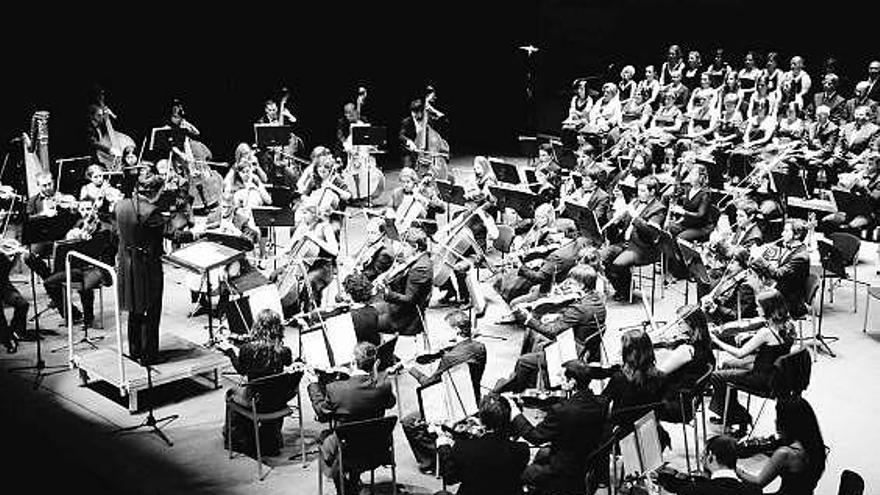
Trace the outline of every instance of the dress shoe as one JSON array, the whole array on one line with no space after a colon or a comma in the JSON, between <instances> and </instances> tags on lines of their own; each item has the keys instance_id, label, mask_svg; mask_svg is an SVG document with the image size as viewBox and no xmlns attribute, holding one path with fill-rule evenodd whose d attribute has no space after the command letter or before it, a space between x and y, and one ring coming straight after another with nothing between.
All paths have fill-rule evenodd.
<instances>
[{"instance_id":1,"label":"dress shoe","mask_svg":"<svg viewBox=\"0 0 880 495\"><path fill-rule=\"evenodd\" d=\"M510 313L504 316L495 322L495 324L503 325L504 324L512 324L517 322L515 315L513 312Z\"/></svg>"},{"instance_id":2,"label":"dress shoe","mask_svg":"<svg viewBox=\"0 0 880 495\"><path fill-rule=\"evenodd\" d=\"M14 337L10 339L10 341L5 343L6 350L8 354L13 354L17 352L18 348L18 343L17 341Z\"/></svg>"}]
</instances>

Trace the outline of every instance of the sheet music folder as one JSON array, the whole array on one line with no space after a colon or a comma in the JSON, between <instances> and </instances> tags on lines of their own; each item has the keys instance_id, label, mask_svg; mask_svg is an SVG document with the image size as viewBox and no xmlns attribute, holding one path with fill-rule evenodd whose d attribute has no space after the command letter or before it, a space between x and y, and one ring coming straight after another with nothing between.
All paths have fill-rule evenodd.
<instances>
[{"instance_id":1,"label":"sheet music folder","mask_svg":"<svg viewBox=\"0 0 880 495\"><path fill-rule=\"evenodd\" d=\"M151 129L150 150L155 152L168 153L175 147L183 151L184 145L185 135L181 129L166 126Z\"/></svg>"},{"instance_id":2,"label":"sheet music folder","mask_svg":"<svg viewBox=\"0 0 880 495\"><path fill-rule=\"evenodd\" d=\"M574 220L580 234L590 238L601 238L602 234L600 233L598 224L594 212L585 206L566 201L564 210L562 216Z\"/></svg>"},{"instance_id":3,"label":"sheet music folder","mask_svg":"<svg viewBox=\"0 0 880 495\"><path fill-rule=\"evenodd\" d=\"M256 225L260 227L291 226L296 225L295 216L294 212L290 209L277 207L252 207L251 209L254 219Z\"/></svg>"},{"instance_id":4,"label":"sheet music folder","mask_svg":"<svg viewBox=\"0 0 880 495\"><path fill-rule=\"evenodd\" d=\"M523 218L533 218L537 200L537 195L531 192L507 187L491 186L490 184L489 188L491 193L497 200L498 209L510 208L514 210Z\"/></svg>"},{"instance_id":5,"label":"sheet music folder","mask_svg":"<svg viewBox=\"0 0 880 495\"><path fill-rule=\"evenodd\" d=\"M871 203L867 197L854 194L848 191L844 191L839 189L832 189L832 196L839 212L846 212L849 218L860 215L869 215L871 212Z\"/></svg>"},{"instance_id":6,"label":"sheet music folder","mask_svg":"<svg viewBox=\"0 0 880 495\"><path fill-rule=\"evenodd\" d=\"M435 181L441 201L465 207L466 201L464 196L465 192L463 187L459 185L456 185L449 181L437 180Z\"/></svg>"},{"instance_id":7,"label":"sheet music folder","mask_svg":"<svg viewBox=\"0 0 880 495\"><path fill-rule=\"evenodd\" d=\"M263 148L277 146L284 146L289 144L291 135L294 131L291 125L264 124L256 123L253 125L255 138L255 142L259 148Z\"/></svg>"},{"instance_id":8,"label":"sheet music folder","mask_svg":"<svg viewBox=\"0 0 880 495\"><path fill-rule=\"evenodd\" d=\"M440 380L421 386L417 390L417 396L422 417L426 422L436 424L447 424L460 422L478 412L477 402L469 367L467 363L462 363L442 373Z\"/></svg>"},{"instance_id":9,"label":"sheet music folder","mask_svg":"<svg viewBox=\"0 0 880 495\"><path fill-rule=\"evenodd\" d=\"M200 240L177 250L162 257L164 260L188 270L198 273L203 273L220 266L224 266L236 261L244 258L246 253L212 241Z\"/></svg>"},{"instance_id":10,"label":"sheet music folder","mask_svg":"<svg viewBox=\"0 0 880 495\"><path fill-rule=\"evenodd\" d=\"M489 162L495 176L499 182L512 184L517 186L523 182L518 169L515 165L496 159L490 157Z\"/></svg>"}]
</instances>

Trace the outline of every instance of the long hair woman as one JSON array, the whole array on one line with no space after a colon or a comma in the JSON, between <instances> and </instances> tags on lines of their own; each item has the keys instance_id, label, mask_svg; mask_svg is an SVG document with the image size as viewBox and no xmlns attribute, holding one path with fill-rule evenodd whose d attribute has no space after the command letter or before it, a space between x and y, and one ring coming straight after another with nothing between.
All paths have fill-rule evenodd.
<instances>
[{"instance_id":1,"label":"long hair woman","mask_svg":"<svg viewBox=\"0 0 880 495\"><path fill-rule=\"evenodd\" d=\"M827 454L821 431L814 410L807 401L799 397L778 400L776 404L776 424L777 432L783 444L775 450L770 459L763 467L760 473L753 475L737 468L737 475L743 480L757 485L762 488L778 477L782 480L776 495L812 495L825 470Z\"/></svg>"},{"instance_id":2,"label":"long hair woman","mask_svg":"<svg viewBox=\"0 0 880 495\"><path fill-rule=\"evenodd\" d=\"M662 381L661 374L656 365L656 359L651 338L647 333L640 329L626 331L621 338L622 354L622 368L611 377L602 394L613 402L611 415L613 423L621 425L630 424L643 415L649 408L648 404L658 402L660 398ZM645 408L638 408L644 404Z\"/></svg>"},{"instance_id":3,"label":"long hair woman","mask_svg":"<svg viewBox=\"0 0 880 495\"><path fill-rule=\"evenodd\" d=\"M770 392L770 378L773 372L776 359L789 353L795 337L795 326L790 316L784 296L776 289L769 289L758 294L756 298L759 317L735 322L722 326L719 333L735 329L743 331L758 330L743 346L731 345L721 340L714 332L711 336L714 344L732 358L725 361L723 368L714 372L710 379L713 386L713 393L710 410L723 418L727 384L739 385L760 391ZM738 433L744 433L744 427L753 421L749 413L738 401L737 393L733 392L730 397L727 413L727 424L740 426ZM720 423L715 417L712 422Z\"/></svg>"},{"instance_id":4,"label":"long hair woman","mask_svg":"<svg viewBox=\"0 0 880 495\"><path fill-rule=\"evenodd\" d=\"M656 367L662 375L664 382L663 407L660 412L660 420L676 422L689 419L693 413L688 406L684 410L685 418L682 418L682 411L679 402L681 392L692 388L700 377L707 373L715 363L706 315L698 306L689 305L678 308L677 315L681 320L677 326L681 334L681 339Z\"/></svg>"}]
</instances>

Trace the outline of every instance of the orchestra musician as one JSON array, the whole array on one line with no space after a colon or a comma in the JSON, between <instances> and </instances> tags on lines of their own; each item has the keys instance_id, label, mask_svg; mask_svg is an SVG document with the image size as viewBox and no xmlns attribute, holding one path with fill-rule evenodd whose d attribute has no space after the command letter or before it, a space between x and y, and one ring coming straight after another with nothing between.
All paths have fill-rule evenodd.
<instances>
[{"instance_id":1,"label":"orchestra musician","mask_svg":"<svg viewBox=\"0 0 880 495\"><path fill-rule=\"evenodd\" d=\"M533 461L524 470L522 478L530 493L593 493L587 490L585 476L589 468L587 458L598 446L604 430L608 402L604 398L595 396L589 387L594 374L590 367L581 361L571 360L562 364L562 389L570 393L569 397L551 406L543 421L537 425L532 425L512 399L507 398L511 408L512 426L514 433L532 445L541 446Z\"/></svg>"},{"instance_id":2,"label":"orchestra musician","mask_svg":"<svg viewBox=\"0 0 880 495\"><path fill-rule=\"evenodd\" d=\"M343 283L343 289L351 300L350 313L356 337L358 342L369 342L378 346L381 342L378 325L379 313L371 302L373 297L373 288L372 281L363 274L355 272L347 276Z\"/></svg>"},{"instance_id":3,"label":"orchestra musician","mask_svg":"<svg viewBox=\"0 0 880 495\"><path fill-rule=\"evenodd\" d=\"M351 136L351 127L354 125L360 125L365 123L358 111L356 104L351 102L346 102L343 107L343 116L339 118L336 128L337 148L337 156L347 157L347 152L351 150L352 145Z\"/></svg>"},{"instance_id":4,"label":"orchestra musician","mask_svg":"<svg viewBox=\"0 0 880 495\"><path fill-rule=\"evenodd\" d=\"M584 355L583 361L600 362L601 331L604 327L607 314L604 299L595 291L597 276L596 271L588 265L580 264L571 269L564 283L568 292L574 296L560 312L561 316L548 322L543 318L535 316L522 306L517 307L514 312L517 321L525 326L526 330L520 355L517 360L511 375L498 381L493 390L498 393L507 392L520 392L535 385L539 369L546 373L546 366L543 347L569 328L573 329L578 355ZM545 384L548 377L544 376Z\"/></svg>"},{"instance_id":5,"label":"orchestra musician","mask_svg":"<svg viewBox=\"0 0 880 495\"><path fill-rule=\"evenodd\" d=\"M408 370L421 387L441 381L443 373L454 367L464 363L468 364L473 387L478 403L480 399L480 384L486 364L487 355L485 344L473 340L471 320L467 312L455 310L448 313L444 318L445 323L456 331L456 343L444 349L434 372L429 377L415 367ZM405 416L400 422L407 440L416 459L419 471L425 474L434 474L434 466L437 454L436 445L437 435L429 430L429 426L421 416L420 412L416 411Z\"/></svg>"},{"instance_id":6,"label":"orchestra musician","mask_svg":"<svg viewBox=\"0 0 880 495\"><path fill-rule=\"evenodd\" d=\"M708 474L708 478L700 477L682 480L674 476L658 476L657 482L667 492L680 495L760 495L761 490L753 484L744 482L739 479L737 466L738 452L737 440L727 435L715 435L706 441L704 453L700 457L704 471Z\"/></svg>"},{"instance_id":7,"label":"orchestra musician","mask_svg":"<svg viewBox=\"0 0 880 495\"><path fill-rule=\"evenodd\" d=\"M301 375L283 374L284 368L293 364L291 349L284 344L284 330L280 315L270 309L263 309L256 316L245 342L236 347L225 342L218 346L229 358L236 372L249 382L273 377L272 383L261 387L259 391L258 412L277 411L296 395ZM249 455L255 455L253 422L243 416L235 414L227 414L223 429L224 446L231 443L231 450ZM283 443L281 434L282 420L260 421L259 439L261 455L277 456ZM241 407L250 409L252 396L257 392L252 387L243 384L228 388L226 393L228 398ZM231 442L227 443L227 438L231 434Z\"/></svg>"},{"instance_id":8,"label":"orchestra musician","mask_svg":"<svg viewBox=\"0 0 880 495\"><path fill-rule=\"evenodd\" d=\"M296 268L295 264L302 264L307 268L300 295L294 299L304 308L319 308L322 304L324 291L333 280L339 248L338 239L334 228L325 214L320 211L315 203L308 199L302 202L298 210L300 221L292 236L290 246L285 256L289 264L273 273L272 279L284 283L281 279L287 276L295 276L289 272ZM284 307L285 315L292 308Z\"/></svg>"},{"instance_id":9,"label":"orchestra musician","mask_svg":"<svg viewBox=\"0 0 880 495\"><path fill-rule=\"evenodd\" d=\"M289 141L284 146L271 146L261 150L256 154L261 170L271 179L266 181L278 185L294 188L300 175L300 166L294 163L295 155L299 155L304 148L304 143L300 137L291 132ZM264 105L264 112L255 123L259 125L287 125L295 123L297 120L287 107L287 101L289 94L285 92L281 100L281 108L279 112L279 103L270 97L266 99Z\"/></svg>"},{"instance_id":10,"label":"orchestra musician","mask_svg":"<svg viewBox=\"0 0 880 495\"><path fill-rule=\"evenodd\" d=\"M853 121L840 127L840 135L833 155L834 173L839 177L842 173L852 172L867 166L880 144L880 125L870 121L870 111L868 107L858 107L855 111ZM833 184L837 181L829 177L829 183Z\"/></svg>"},{"instance_id":11,"label":"orchestra musician","mask_svg":"<svg viewBox=\"0 0 880 495\"><path fill-rule=\"evenodd\" d=\"M758 318L733 322L717 329L718 334L732 328L741 331L757 329L756 333L742 346L736 346L725 343L714 331L711 335L714 344L726 353L720 368L710 375L713 391L710 410L720 417L724 417L724 408L726 397L726 382L746 386L751 390L770 391L770 378L773 373L776 359L789 353L796 334L795 326L790 316L785 296L776 289L770 289L757 294ZM744 434L746 426L753 422L749 413L738 401L738 392L730 394L727 415L727 425L740 425L737 435ZM720 424L721 420L717 418L710 418L713 423Z\"/></svg>"},{"instance_id":12,"label":"orchestra musician","mask_svg":"<svg viewBox=\"0 0 880 495\"><path fill-rule=\"evenodd\" d=\"M625 229L623 241L609 246L603 250L602 256L606 276L615 290L614 299L621 302L628 300L630 295L631 267L653 263L660 255L660 238L659 231L666 217L666 208L657 196L659 182L654 176L641 178L637 183L637 197L622 211L616 213L608 225L616 225Z\"/></svg>"},{"instance_id":13,"label":"orchestra musician","mask_svg":"<svg viewBox=\"0 0 880 495\"><path fill-rule=\"evenodd\" d=\"M321 152L312 162L309 168L305 169L298 182L298 190L304 198L309 198L310 202L314 204L322 214L328 214L336 231L341 232L342 216L341 212L345 207L345 203L351 199L352 195L337 168L337 162L328 151L327 153Z\"/></svg>"},{"instance_id":14,"label":"orchestra musician","mask_svg":"<svg viewBox=\"0 0 880 495\"><path fill-rule=\"evenodd\" d=\"M120 199L122 195L120 191L111 185L104 174L105 170L101 165L94 164L89 166L86 172L86 176L90 182L82 186L80 193L80 201L86 200L92 202L97 210L101 213L105 211L112 212L113 205Z\"/></svg>"},{"instance_id":15,"label":"orchestra musician","mask_svg":"<svg viewBox=\"0 0 880 495\"><path fill-rule=\"evenodd\" d=\"M431 177L425 177L419 181L417 172L411 168L406 167L401 169L399 177L401 185L391 191L389 207L392 209L387 213L393 216L398 225L404 227L415 226L420 228L430 235L437 233L436 215L446 211L445 205L441 200ZM415 219L408 225L400 222L406 222L415 214Z\"/></svg>"},{"instance_id":16,"label":"orchestra musician","mask_svg":"<svg viewBox=\"0 0 880 495\"><path fill-rule=\"evenodd\" d=\"M438 432L437 447L441 472L446 483L460 483L456 495L522 495L521 475L529 460L529 450L527 444L510 439L511 431L511 409L506 399L495 394L490 394L483 397L479 404L478 420L483 429L483 434L476 438L462 438L454 439L445 431Z\"/></svg>"},{"instance_id":17,"label":"orchestra musician","mask_svg":"<svg viewBox=\"0 0 880 495\"><path fill-rule=\"evenodd\" d=\"M668 229L671 235L688 241L706 241L715 226L716 209L712 205L711 196L707 190L708 182L708 174L705 165L697 163L692 165L684 181L689 185L685 199L679 204L671 205L670 210L672 214L680 217L670 222Z\"/></svg>"},{"instance_id":18,"label":"orchestra musician","mask_svg":"<svg viewBox=\"0 0 880 495\"><path fill-rule=\"evenodd\" d=\"M57 215L60 208L65 208L67 211L78 206L74 196L62 194L54 190L54 183L52 175L47 172L39 172L36 177L39 190L28 199L25 206L25 212L28 217L41 216L49 217ZM31 248L31 252L38 258L45 259L51 256L53 245L50 241L35 244ZM41 279L46 277L49 273L41 274ZM29 257L24 260L28 261Z\"/></svg>"},{"instance_id":19,"label":"orchestra musician","mask_svg":"<svg viewBox=\"0 0 880 495\"><path fill-rule=\"evenodd\" d=\"M742 318L751 318L757 315L755 299L755 285L748 280L745 272L749 267L749 260L750 254L748 249L740 246L735 246L729 249L728 255L730 260L722 273L715 273L717 270L710 270L709 275L712 280L711 288L703 284L698 284L698 294L707 317L714 324L719 325Z\"/></svg>"},{"instance_id":20,"label":"orchestra musician","mask_svg":"<svg viewBox=\"0 0 880 495\"><path fill-rule=\"evenodd\" d=\"M366 342L359 342L354 349L354 365L347 379L334 381L326 384L318 380L314 373L307 371L305 375L309 383L307 388L318 422L333 422L337 424L383 417L385 411L395 405L396 399L392 391L392 385L386 375L377 373L378 362L376 345ZM340 465L337 455L338 438L331 430L324 430L320 436L320 462L324 463L324 473L336 484L337 492L342 494L342 487L338 485ZM358 493L360 473L356 472L343 473L346 493Z\"/></svg>"},{"instance_id":21,"label":"orchestra musician","mask_svg":"<svg viewBox=\"0 0 880 495\"><path fill-rule=\"evenodd\" d=\"M807 279L809 275L810 258L807 246L804 242L808 231L808 226L802 219L790 218L785 222L782 233L782 246L780 251L775 257L769 254L769 249L765 249L764 254L750 262L759 274L775 281L775 288L783 294L788 310L794 318L798 318L807 313Z\"/></svg>"},{"instance_id":22,"label":"orchestra musician","mask_svg":"<svg viewBox=\"0 0 880 495\"><path fill-rule=\"evenodd\" d=\"M90 200L80 202L79 212L82 217L67 234L66 239L88 242L100 251L89 250L90 255L99 254L94 258L111 266L115 264L118 242L115 234L107 223L101 220L94 204ZM83 308L82 312L71 303L73 322L82 321L85 327L92 327L94 322L94 289L109 285L112 281L110 274L100 267L73 259L71 263L71 282L82 284L79 294ZM62 318L66 318L66 307L63 296L66 280L66 270L64 266L57 266L55 273L43 279L44 286L53 307L57 308Z\"/></svg>"},{"instance_id":23,"label":"orchestra musician","mask_svg":"<svg viewBox=\"0 0 880 495\"><path fill-rule=\"evenodd\" d=\"M453 304L469 300L472 296L467 283L468 272L474 269L484 262L489 263L484 257L489 245L499 234L495 221L485 211L483 207L473 206L473 210L461 210L456 213L449 225L458 225L466 215L465 223L458 232L451 232L444 228L438 235L437 241L439 245L445 246L455 253L448 256L441 251L438 259L445 260L450 259L454 261L452 269L454 277L449 277L444 285L439 288L447 294L440 299L440 304ZM485 308L476 308L478 317L482 317Z\"/></svg>"},{"instance_id":24,"label":"orchestra musician","mask_svg":"<svg viewBox=\"0 0 880 495\"><path fill-rule=\"evenodd\" d=\"M425 100L419 99L412 100L409 107L410 113L401 123L399 135L399 139L404 148L403 165L405 167L419 170L420 176L429 171L416 166L420 163L419 156L419 148L416 142L418 136L425 135L427 140L428 129L424 128L426 122L428 127L436 128L445 120L445 115L433 108L430 104L429 98L436 94L430 86Z\"/></svg>"},{"instance_id":25,"label":"orchestra musician","mask_svg":"<svg viewBox=\"0 0 880 495\"><path fill-rule=\"evenodd\" d=\"M5 311L0 310L0 341L5 347L9 354L17 353L18 341L22 339L26 328L27 315L30 305L9 279L10 272L16 264L18 255L26 252L16 243L11 243L12 247L7 252L6 239L4 239L3 253L0 253L0 297L1 309L8 306L13 308L13 317L11 321L7 321Z\"/></svg>"},{"instance_id":26,"label":"orchestra musician","mask_svg":"<svg viewBox=\"0 0 880 495\"><path fill-rule=\"evenodd\" d=\"M611 203L610 197L606 191L599 186L603 173L601 169L597 167L591 167L586 169L580 168L581 186L567 195L563 195L560 202L563 206L566 201L583 206L588 209L594 214L596 221L599 226L604 225L607 221ZM600 236L588 239L592 245L598 247L604 242Z\"/></svg>"},{"instance_id":27,"label":"orchestra musician","mask_svg":"<svg viewBox=\"0 0 880 495\"><path fill-rule=\"evenodd\" d=\"M428 247L428 236L421 228L413 227L406 234L402 254L404 266L410 267L403 275L391 280L380 279L377 285L377 293L383 300L375 305L380 316L379 323L380 332L387 333L398 332L402 335L415 335L428 331L424 324L424 313L429 303L433 288L433 268ZM395 271L393 267L388 273Z\"/></svg>"},{"instance_id":28,"label":"orchestra musician","mask_svg":"<svg viewBox=\"0 0 880 495\"><path fill-rule=\"evenodd\" d=\"M268 176L258 165L257 159L249 145L241 142L235 149L235 163L229 170L224 180L224 191L231 193L242 203L247 207L271 205L271 196L268 192L265 185L268 180Z\"/></svg>"}]
</instances>

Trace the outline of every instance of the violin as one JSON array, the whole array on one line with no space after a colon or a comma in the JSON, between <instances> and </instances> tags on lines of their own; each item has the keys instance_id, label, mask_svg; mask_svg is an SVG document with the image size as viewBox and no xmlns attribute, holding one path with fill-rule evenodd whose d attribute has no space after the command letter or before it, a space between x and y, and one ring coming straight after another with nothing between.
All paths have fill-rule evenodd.
<instances>
[{"instance_id":1,"label":"violin","mask_svg":"<svg viewBox=\"0 0 880 495\"><path fill-rule=\"evenodd\" d=\"M0 251L8 260L12 260L16 256L19 254L23 254L29 251L21 245L20 242L15 239L11 238L3 238L0 242Z\"/></svg>"},{"instance_id":2,"label":"violin","mask_svg":"<svg viewBox=\"0 0 880 495\"><path fill-rule=\"evenodd\" d=\"M70 210L78 208L78 202L74 196L57 192L51 197L45 199L42 214L46 216L53 216L57 214L57 209L60 208Z\"/></svg>"},{"instance_id":3,"label":"violin","mask_svg":"<svg viewBox=\"0 0 880 495\"><path fill-rule=\"evenodd\" d=\"M761 453L771 457L775 450L784 444L783 440L779 437L775 435L769 435L761 437L754 437L742 439L737 442L737 458L748 458Z\"/></svg>"}]
</instances>

